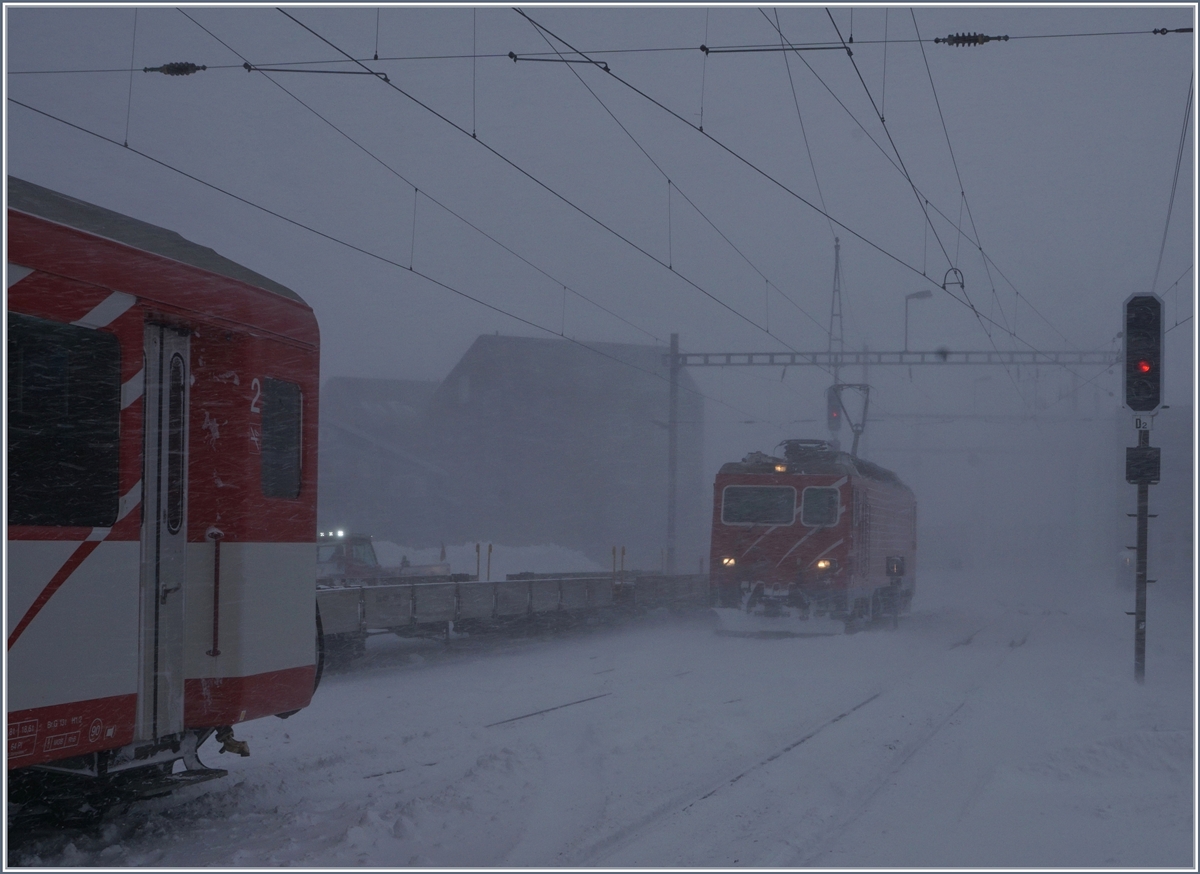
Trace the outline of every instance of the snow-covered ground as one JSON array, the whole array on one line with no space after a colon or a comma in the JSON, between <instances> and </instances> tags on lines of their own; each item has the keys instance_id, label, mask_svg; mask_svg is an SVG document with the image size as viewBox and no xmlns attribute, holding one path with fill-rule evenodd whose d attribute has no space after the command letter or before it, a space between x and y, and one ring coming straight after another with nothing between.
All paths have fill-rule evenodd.
<instances>
[{"instance_id":1,"label":"snow-covered ground","mask_svg":"<svg viewBox=\"0 0 1200 874\"><path fill-rule=\"evenodd\" d=\"M770 639L716 636L703 615L657 615L526 638L489 636L442 643L375 637L363 662L326 676L311 707L286 721L266 718L237 728L253 756L233 759L202 748L206 763L230 769L230 776L177 797L145 803L93 830L20 841L10 849L9 864L69 866L907 866L1101 866L1192 867L1194 860L1194 609L1189 581L1151 590L1146 684L1133 682L1132 597L1088 580L978 580L924 576L912 616L895 631L879 628L848 636Z\"/></svg>"}]
</instances>

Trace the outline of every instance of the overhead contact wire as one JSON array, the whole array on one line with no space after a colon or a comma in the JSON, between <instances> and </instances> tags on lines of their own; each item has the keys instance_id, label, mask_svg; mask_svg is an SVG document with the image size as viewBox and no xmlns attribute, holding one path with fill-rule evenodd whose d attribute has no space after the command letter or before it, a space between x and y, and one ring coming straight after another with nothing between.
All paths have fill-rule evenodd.
<instances>
[{"instance_id":1,"label":"overhead contact wire","mask_svg":"<svg viewBox=\"0 0 1200 874\"><path fill-rule=\"evenodd\" d=\"M562 286L581 299L633 329L660 343L664 342L662 338L628 320L575 289L570 287L481 228L425 191L420 191L426 199L554 283ZM265 78L394 176L414 189L414 249L415 245L415 220L417 185L372 152L291 91L261 70L255 68L257 72L261 72ZM229 51L246 62L242 55L181 9L181 13Z\"/></svg>"},{"instance_id":2,"label":"overhead contact wire","mask_svg":"<svg viewBox=\"0 0 1200 874\"><path fill-rule=\"evenodd\" d=\"M664 261L582 208L484 141L476 136L473 140L503 162L547 192L624 243L659 265L737 317L758 330L764 330L762 326L722 300L679 271L671 270ZM453 121L392 82L384 81L386 85L450 126L469 137L470 133ZM349 59L369 70L363 63L354 59L340 48L281 8L276 9L305 30ZM797 352L777 337L772 338Z\"/></svg>"},{"instance_id":3,"label":"overhead contact wire","mask_svg":"<svg viewBox=\"0 0 1200 874\"><path fill-rule=\"evenodd\" d=\"M63 125L139 156L159 166L250 207L338 245L421 278L453 294L534 329L554 336L608 359L663 381L668 381L667 377L606 353L575 338L568 336L473 296L434 277L308 225L246 198L135 148L123 146L119 141L47 112L10 96L9 102ZM717 403L741 415L753 415L721 399L707 395L701 391L680 385L680 390ZM777 423L767 423L777 427Z\"/></svg>"},{"instance_id":4,"label":"overhead contact wire","mask_svg":"<svg viewBox=\"0 0 1200 874\"><path fill-rule=\"evenodd\" d=\"M696 212L767 284L775 287L783 298L820 328L820 322L798 304L767 276L696 204L685 191L673 182L665 170L653 157L579 73L574 67L569 67L571 71L581 84L662 176L666 179L669 193L673 187ZM543 31L535 26L535 31L561 56L561 51L556 49ZM773 338L780 339L775 335L770 333L768 325L763 328ZM668 209L668 219L670 222L670 213ZM527 18L530 24L535 24Z\"/></svg>"},{"instance_id":5,"label":"overhead contact wire","mask_svg":"<svg viewBox=\"0 0 1200 874\"><path fill-rule=\"evenodd\" d=\"M1193 101L1194 77L1189 79L1189 87L1186 101L1184 117L1174 170L1174 174L1163 235L1153 280L1151 286L1151 294L1155 291L1168 236L1174 201L1178 183L1183 153L1189 127L1188 126Z\"/></svg>"},{"instance_id":6,"label":"overhead contact wire","mask_svg":"<svg viewBox=\"0 0 1200 874\"><path fill-rule=\"evenodd\" d=\"M895 160L824 80L802 55L795 44L786 39L779 27L769 17L763 9L758 10L779 34L789 48L808 69L829 94L858 127L861 131L898 173L905 175ZM987 253L983 251L983 257L991 264L1020 299L1070 346L1077 349L1077 345L1064 336L1060 330L1041 313L1026 296L1022 294ZM936 205L922 195L926 204L959 233L966 233ZM1013 340L1034 348L1018 336L1013 328L1009 332ZM917 270L909 265L903 264L924 278L929 279L925 269ZM969 240L979 247L978 242L968 236ZM912 42L906 41L892 40L895 42ZM927 223L926 234L929 228Z\"/></svg>"},{"instance_id":7,"label":"overhead contact wire","mask_svg":"<svg viewBox=\"0 0 1200 874\"><path fill-rule=\"evenodd\" d=\"M634 92L693 130L698 132L715 145L782 190L818 213L828 218L835 224L857 239L886 257L925 279L931 281L927 276L905 261L834 217L707 132L698 130L696 126L656 99L609 70L606 73ZM539 27L571 49L574 53L581 53L565 40L543 26L534 22ZM943 289L952 298L970 309L972 305L947 289ZM1022 340L1032 351L1041 351L1026 341ZM529 18L523 11L515 10L524 17ZM992 321L988 316L982 316L985 320Z\"/></svg>"}]
</instances>

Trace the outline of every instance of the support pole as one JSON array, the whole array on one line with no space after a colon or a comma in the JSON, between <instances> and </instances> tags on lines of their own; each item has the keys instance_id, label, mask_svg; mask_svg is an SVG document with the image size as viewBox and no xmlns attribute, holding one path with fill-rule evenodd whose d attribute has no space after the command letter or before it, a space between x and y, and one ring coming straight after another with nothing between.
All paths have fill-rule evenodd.
<instances>
[{"instance_id":1,"label":"support pole","mask_svg":"<svg viewBox=\"0 0 1200 874\"><path fill-rule=\"evenodd\" d=\"M1135 680L1139 683L1144 683L1145 671L1146 608L1147 580L1148 524L1148 483L1144 481L1137 484L1137 531L1135 629ZM1139 430L1138 447L1143 448L1149 446L1149 430Z\"/></svg>"},{"instance_id":2,"label":"support pole","mask_svg":"<svg viewBox=\"0 0 1200 874\"><path fill-rule=\"evenodd\" d=\"M672 333L670 337L670 363L668 413L668 490L665 573L673 575L675 566L677 507L677 458L678 418L679 346L678 333Z\"/></svg>"}]
</instances>

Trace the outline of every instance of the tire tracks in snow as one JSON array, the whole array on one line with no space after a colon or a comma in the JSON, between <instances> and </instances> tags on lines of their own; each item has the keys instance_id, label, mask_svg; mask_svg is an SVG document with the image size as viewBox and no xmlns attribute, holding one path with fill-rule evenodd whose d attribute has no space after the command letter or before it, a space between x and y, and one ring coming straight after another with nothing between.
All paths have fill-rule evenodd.
<instances>
[{"instance_id":1,"label":"tire tracks in snow","mask_svg":"<svg viewBox=\"0 0 1200 874\"><path fill-rule=\"evenodd\" d=\"M635 839L656 823L672 815L681 814L724 789L735 784L749 774L762 768L816 736L826 728L836 723L879 698L883 693L882 689L822 723L807 734L733 776L724 780L698 797L693 787L675 795L669 800L657 806L649 812L588 847L580 854L573 854L572 865L587 866L599 857Z\"/></svg>"},{"instance_id":2,"label":"tire tracks in snow","mask_svg":"<svg viewBox=\"0 0 1200 874\"><path fill-rule=\"evenodd\" d=\"M931 663L945 664L930 657L903 674L889 679L885 686L821 722L813 729L769 755L758 760L703 790L693 785L599 840L574 852L566 851L558 857L573 866L597 865L655 833L671 818L692 814L701 803L730 790L745 778L760 772L769 773L769 767L788 753L817 739L828 740L831 736L825 731L866 707L905 688L914 678L925 674ZM943 703L940 716L930 721L930 728L905 743L882 772L858 788L827 825L819 828L801 843L783 840L786 860L762 862L772 866L804 865L808 859L823 852L825 847L863 814L875 798L911 760L922 749L961 711L973 693L984 681L971 683L969 690L952 697L948 711ZM954 638L938 651L944 656L962 647L970 647L979 635L998 625L1002 618L998 617L973 629L964 637ZM972 678L977 679L980 672L989 676L1012 650L1006 645L995 662L971 671ZM644 859L637 864L680 864L674 861ZM739 856L741 864L752 864L744 853ZM907 709L910 701L896 701L897 705Z\"/></svg>"}]
</instances>

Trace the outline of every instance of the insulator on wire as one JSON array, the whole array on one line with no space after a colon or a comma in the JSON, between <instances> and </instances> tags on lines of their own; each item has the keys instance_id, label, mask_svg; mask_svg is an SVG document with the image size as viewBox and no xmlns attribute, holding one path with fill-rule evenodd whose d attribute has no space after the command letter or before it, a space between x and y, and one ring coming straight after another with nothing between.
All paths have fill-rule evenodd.
<instances>
[{"instance_id":1,"label":"insulator on wire","mask_svg":"<svg viewBox=\"0 0 1200 874\"><path fill-rule=\"evenodd\" d=\"M984 34L970 33L964 34L960 33L950 35L944 38L939 37L934 39L935 44L940 43L956 46L969 46L980 45L994 40L1003 41L1009 41L1009 35L997 36L989 36Z\"/></svg>"},{"instance_id":2,"label":"insulator on wire","mask_svg":"<svg viewBox=\"0 0 1200 874\"><path fill-rule=\"evenodd\" d=\"M206 65L198 65L188 62L176 62L163 65L159 67L145 67L143 72L160 72L166 75L173 76L183 76L190 75L196 72L206 70Z\"/></svg>"}]
</instances>

